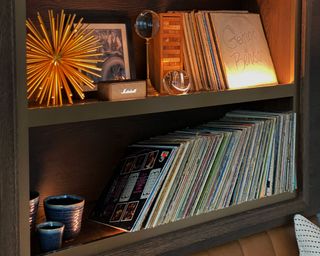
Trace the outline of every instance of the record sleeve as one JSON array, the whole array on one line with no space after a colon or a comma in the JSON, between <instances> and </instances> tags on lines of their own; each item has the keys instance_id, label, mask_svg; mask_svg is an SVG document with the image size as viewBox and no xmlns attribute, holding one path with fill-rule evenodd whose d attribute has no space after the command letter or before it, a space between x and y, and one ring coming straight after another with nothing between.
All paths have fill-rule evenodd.
<instances>
[{"instance_id":1,"label":"record sleeve","mask_svg":"<svg viewBox=\"0 0 320 256\"><path fill-rule=\"evenodd\" d=\"M176 146L144 145L134 145L129 146L125 156L117 167L115 174L110 185L106 187L102 193L98 202L90 217L93 220L126 231L131 231L137 222L142 222L147 215L152 203L155 198L170 167L174 158L177 148Z\"/></svg>"}]
</instances>

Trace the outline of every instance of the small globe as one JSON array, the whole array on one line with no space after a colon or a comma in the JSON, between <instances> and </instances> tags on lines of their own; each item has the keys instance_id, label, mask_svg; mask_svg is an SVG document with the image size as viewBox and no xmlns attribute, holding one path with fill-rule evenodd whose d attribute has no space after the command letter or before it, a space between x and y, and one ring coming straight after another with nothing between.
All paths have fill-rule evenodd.
<instances>
[{"instance_id":1,"label":"small globe","mask_svg":"<svg viewBox=\"0 0 320 256\"><path fill-rule=\"evenodd\" d=\"M185 94L189 91L190 87L190 79L188 75L185 71L181 70L176 70L172 71L168 71L163 78L164 89L165 88L169 94L173 94L177 95L178 94Z\"/></svg>"},{"instance_id":2,"label":"small globe","mask_svg":"<svg viewBox=\"0 0 320 256\"><path fill-rule=\"evenodd\" d=\"M158 14L151 10L144 10L137 16L135 24L135 30L138 35L139 36L144 39L150 39L154 37L158 32L160 27L159 18Z\"/></svg>"}]
</instances>

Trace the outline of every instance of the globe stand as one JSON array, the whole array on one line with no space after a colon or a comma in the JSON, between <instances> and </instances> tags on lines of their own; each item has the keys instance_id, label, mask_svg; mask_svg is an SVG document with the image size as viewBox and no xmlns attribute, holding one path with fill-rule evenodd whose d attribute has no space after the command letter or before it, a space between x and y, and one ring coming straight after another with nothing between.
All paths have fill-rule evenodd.
<instances>
[{"instance_id":1,"label":"globe stand","mask_svg":"<svg viewBox=\"0 0 320 256\"><path fill-rule=\"evenodd\" d=\"M153 86L150 79L146 79L147 95L149 97L155 96L159 96L159 93Z\"/></svg>"},{"instance_id":2,"label":"globe stand","mask_svg":"<svg viewBox=\"0 0 320 256\"><path fill-rule=\"evenodd\" d=\"M149 55L149 51L150 39L154 38L157 33L158 33L159 29L159 17L154 11L150 10L145 10L140 13L136 19L135 26L135 30L137 34L137 35L146 40L146 74L146 85L147 95L148 97L153 96L158 96L159 94L153 86L151 81L150 78Z\"/></svg>"}]
</instances>

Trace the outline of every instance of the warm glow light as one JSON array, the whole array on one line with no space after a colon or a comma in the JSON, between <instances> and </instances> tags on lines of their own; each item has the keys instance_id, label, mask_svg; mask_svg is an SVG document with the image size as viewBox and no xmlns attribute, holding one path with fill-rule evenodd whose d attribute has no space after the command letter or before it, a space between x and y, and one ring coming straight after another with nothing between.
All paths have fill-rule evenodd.
<instances>
[{"instance_id":1,"label":"warm glow light","mask_svg":"<svg viewBox=\"0 0 320 256\"><path fill-rule=\"evenodd\" d=\"M266 66L260 65L255 65L253 66L249 68L249 67L245 70L238 71L232 70L228 68L226 69L228 85L229 85L229 89L237 89L245 87L264 85L275 85L279 82L277 82L277 78L275 74L273 69Z\"/></svg>"},{"instance_id":2,"label":"warm glow light","mask_svg":"<svg viewBox=\"0 0 320 256\"><path fill-rule=\"evenodd\" d=\"M247 13L212 13L211 15L217 36L218 47L227 84L229 89L237 89L247 87L266 85L274 85L278 84L277 78L266 38L264 32L259 14Z\"/></svg>"}]
</instances>

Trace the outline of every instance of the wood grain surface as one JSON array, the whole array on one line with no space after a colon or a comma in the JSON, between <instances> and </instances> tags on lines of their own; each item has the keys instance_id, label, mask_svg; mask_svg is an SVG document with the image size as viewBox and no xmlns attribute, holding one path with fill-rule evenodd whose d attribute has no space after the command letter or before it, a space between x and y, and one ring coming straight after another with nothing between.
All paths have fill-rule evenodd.
<instances>
[{"instance_id":1,"label":"wood grain surface","mask_svg":"<svg viewBox=\"0 0 320 256\"><path fill-rule=\"evenodd\" d=\"M269 0L258 0L259 10L264 27L273 61L276 71L279 83L289 83L294 80L295 58L295 44L296 46L295 37L296 29L295 25L296 19L296 1L288 0L279 1Z\"/></svg>"},{"instance_id":2,"label":"wood grain surface","mask_svg":"<svg viewBox=\"0 0 320 256\"><path fill-rule=\"evenodd\" d=\"M1 78L0 89L0 174L0 233L1 255L14 256L19 254L19 247L18 218L18 196L17 179L15 141L16 136L15 117L15 81L14 77L15 73L14 64L15 64L14 33L13 35L14 27L13 0L4 0L1 5L0 12L0 22L1 26L0 41L0 76Z\"/></svg>"},{"instance_id":3,"label":"wood grain surface","mask_svg":"<svg viewBox=\"0 0 320 256\"><path fill-rule=\"evenodd\" d=\"M306 16L304 27L306 28L305 39L305 50L303 59L305 60L304 66L305 64L302 83L302 109L303 117L301 121L303 125L302 135L303 141L301 152L302 152L303 176L304 197L309 206L309 211L318 212L320 208L320 200L318 195L320 194L320 173L319 169L320 163L319 151L320 145L320 103L319 99L320 95L320 77L319 73L320 67L320 29L319 25L320 21L320 1L306 1Z\"/></svg>"}]
</instances>

